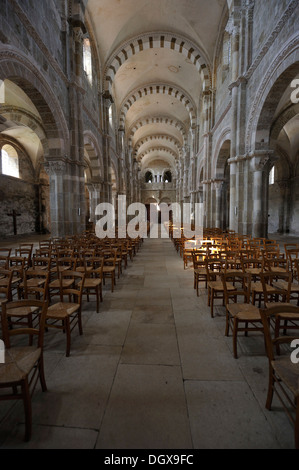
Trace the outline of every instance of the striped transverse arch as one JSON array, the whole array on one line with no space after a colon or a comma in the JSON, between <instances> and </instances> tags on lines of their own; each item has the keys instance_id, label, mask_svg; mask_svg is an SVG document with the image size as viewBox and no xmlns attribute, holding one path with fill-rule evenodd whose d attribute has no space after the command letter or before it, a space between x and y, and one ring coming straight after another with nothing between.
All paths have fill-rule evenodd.
<instances>
[{"instance_id":1,"label":"striped transverse arch","mask_svg":"<svg viewBox=\"0 0 299 470\"><path fill-rule=\"evenodd\" d=\"M176 36L170 33L148 33L148 34L136 37L126 43L114 54L107 64L104 75L105 79L105 89L111 93L114 78L118 70L123 64L127 60L132 56L144 50L154 48L167 48L181 53L192 62L200 74L203 84L203 91L208 90L211 85L211 81L210 72L205 59L197 46L185 38Z\"/></svg>"},{"instance_id":2,"label":"striped transverse arch","mask_svg":"<svg viewBox=\"0 0 299 470\"><path fill-rule=\"evenodd\" d=\"M154 134L149 136L148 136L141 139L135 144L134 149L134 155L136 156L139 150L142 146L144 144L152 141L159 140L163 141L165 140L170 143L174 144L179 152L181 151L181 147L182 147L180 143L177 139L172 136L171 136L164 134Z\"/></svg>"},{"instance_id":3,"label":"striped transverse arch","mask_svg":"<svg viewBox=\"0 0 299 470\"><path fill-rule=\"evenodd\" d=\"M136 121L131 127L129 131L129 145L133 146L132 145L132 140L134 135L140 128L149 124L164 124L172 126L179 130L182 136L183 141L183 145L187 145L188 139L187 133L184 124L180 121L169 116L148 116Z\"/></svg>"},{"instance_id":4,"label":"striped transverse arch","mask_svg":"<svg viewBox=\"0 0 299 470\"><path fill-rule=\"evenodd\" d=\"M119 122L120 127L124 127L125 123L125 118L128 111L133 104L139 99L145 96L156 94L162 94L171 96L176 99L180 101L184 105L187 110L189 114L191 127L195 127L197 122L196 109L195 105L190 97L182 90L176 87L163 84L152 84L134 91L125 101L122 106L120 115Z\"/></svg>"}]
</instances>

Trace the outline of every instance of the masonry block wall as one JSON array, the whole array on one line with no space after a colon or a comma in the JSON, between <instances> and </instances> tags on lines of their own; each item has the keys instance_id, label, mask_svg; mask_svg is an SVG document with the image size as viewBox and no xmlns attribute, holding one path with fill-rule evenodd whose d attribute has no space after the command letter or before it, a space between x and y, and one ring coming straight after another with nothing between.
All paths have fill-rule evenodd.
<instances>
[{"instance_id":1,"label":"masonry block wall","mask_svg":"<svg viewBox=\"0 0 299 470\"><path fill-rule=\"evenodd\" d=\"M1 202L6 202L8 206L16 206L16 200L21 198L23 188L27 214L26 218L18 217L19 233L31 233L36 230L49 231L55 236L78 233L86 228L86 200L84 170L88 170L89 182L99 184L101 176L99 169L103 164L103 139L100 118L102 114L101 89L98 79L99 69L94 61L93 84L89 83L78 63L83 37L90 35L84 20L84 5L77 2L46 0L32 1L2 0L0 12L0 48L3 58L0 66L1 80L8 79L20 86L28 95L36 107L36 118L45 134L42 139L43 155L35 164L35 180L33 185L21 176L21 180L10 178L8 190L7 179L3 176L0 181ZM88 151L84 152L84 136L86 132L93 143L93 149L98 148L90 156ZM15 110L17 116L25 116L27 111L20 103ZM0 235L6 236L12 234L4 220ZM82 19L78 26L72 22L73 14ZM45 182L43 173L46 169L49 187ZM42 199L36 204L36 194L42 195ZM34 131L35 122L26 123ZM56 195L52 194L58 187L60 192ZM32 204L29 210L29 198ZM100 198L100 190L97 197ZM28 82L27 76L31 78Z\"/></svg>"}]
</instances>

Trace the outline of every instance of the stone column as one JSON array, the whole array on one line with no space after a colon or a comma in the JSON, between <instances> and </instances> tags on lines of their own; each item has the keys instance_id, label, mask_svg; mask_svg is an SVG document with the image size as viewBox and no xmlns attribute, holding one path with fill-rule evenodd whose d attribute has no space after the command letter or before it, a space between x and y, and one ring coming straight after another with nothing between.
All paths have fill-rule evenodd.
<instances>
[{"instance_id":1,"label":"stone column","mask_svg":"<svg viewBox=\"0 0 299 470\"><path fill-rule=\"evenodd\" d=\"M268 214L265 213L265 208L267 207L266 200L266 191L264 174L265 166L269 160L270 156L270 152L264 151L260 152L255 152L252 158L251 163L251 167L253 174L252 183L253 181L252 190L253 209L252 212L252 237L265 237L267 234L267 222Z\"/></svg>"},{"instance_id":2,"label":"stone column","mask_svg":"<svg viewBox=\"0 0 299 470\"><path fill-rule=\"evenodd\" d=\"M88 183L87 186L89 192L90 200L90 219L92 223L96 224L96 218L95 211L98 204L100 204L101 200L101 196L102 184L100 183Z\"/></svg>"},{"instance_id":3,"label":"stone column","mask_svg":"<svg viewBox=\"0 0 299 470\"><path fill-rule=\"evenodd\" d=\"M51 227L51 237L63 237L66 235L65 228L65 184L64 179L66 172L66 163L63 158L59 160L54 160L48 161L45 165L45 172L49 175L50 195L50 205Z\"/></svg>"},{"instance_id":4,"label":"stone column","mask_svg":"<svg viewBox=\"0 0 299 470\"><path fill-rule=\"evenodd\" d=\"M229 159L228 162L230 166L230 189L229 212L229 229L237 232L238 230L238 221L237 217L238 213L238 208L236 203L237 183L237 162L233 159Z\"/></svg>"},{"instance_id":5,"label":"stone column","mask_svg":"<svg viewBox=\"0 0 299 470\"><path fill-rule=\"evenodd\" d=\"M279 233L287 233L289 229L289 211L290 203L289 199L290 193L290 181L284 180L282 180L277 182L278 185L280 190L280 195L281 201L280 199L279 216Z\"/></svg>"},{"instance_id":6,"label":"stone column","mask_svg":"<svg viewBox=\"0 0 299 470\"><path fill-rule=\"evenodd\" d=\"M215 180L213 183L215 191L215 227L218 228L222 228L221 215L221 199L223 187L223 180Z\"/></svg>"}]
</instances>

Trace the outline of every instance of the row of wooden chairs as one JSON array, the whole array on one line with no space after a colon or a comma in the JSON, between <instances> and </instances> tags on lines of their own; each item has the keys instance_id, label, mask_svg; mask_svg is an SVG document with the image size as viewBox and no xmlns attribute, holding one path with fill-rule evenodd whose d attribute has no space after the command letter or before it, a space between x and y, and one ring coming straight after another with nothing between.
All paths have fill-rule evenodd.
<instances>
[{"instance_id":1,"label":"row of wooden chairs","mask_svg":"<svg viewBox=\"0 0 299 470\"><path fill-rule=\"evenodd\" d=\"M70 356L71 346L71 333L76 326L81 336L83 334L82 319L82 298L84 294L90 295L92 288L98 288L97 299L97 311L99 311L99 301L102 301L102 289L103 272L105 268L105 260L111 261L114 268L118 253L116 247L109 251L107 243L107 252L100 257L94 256L94 252L87 252L87 247L82 256L71 256L65 251L64 256L56 257L51 250L51 257L41 256L31 253L31 262L18 264L13 264L11 258L20 258L12 255L11 251L7 252L0 271L0 292L4 298L1 302L1 320L2 336L5 346L5 364L0 363L0 385L1 391L0 400L23 400L25 416L25 441L30 440L32 429L31 397L39 379L43 391L47 390L43 361L44 337L46 332L50 327L62 330L66 336L66 356ZM16 342L21 335L28 335L29 343L25 346L23 341ZM59 296L52 304L52 298L55 294ZM40 249L50 247L40 246ZM34 345L34 338L38 339Z\"/></svg>"},{"instance_id":2,"label":"row of wooden chairs","mask_svg":"<svg viewBox=\"0 0 299 470\"><path fill-rule=\"evenodd\" d=\"M180 253L183 259L185 269L190 257L190 250L194 273L194 288L199 296L199 284L202 282L207 291L208 303L213 318L214 299L220 298L226 311L225 332L226 337L232 331L234 357L238 359L237 342L238 334L243 333L247 336L249 332L259 332L263 334L269 370L268 392L265 405L267 409L271 410L274 393L276 394L294 427L295 448L299 449L299 368L298 364L299 340L299 255L298 244L285 244L283 254L275 243L267 243L266 239L254 240L246 239L245 243L240 243L237 234L231 233L229 243L221 243L221 236L209 244L202 245L200 250L189 249L184 259L184 247ZM185 244L174 242L177 251ZM213 229L209 234L213 237Z\"/></svg>"}]
</instances>

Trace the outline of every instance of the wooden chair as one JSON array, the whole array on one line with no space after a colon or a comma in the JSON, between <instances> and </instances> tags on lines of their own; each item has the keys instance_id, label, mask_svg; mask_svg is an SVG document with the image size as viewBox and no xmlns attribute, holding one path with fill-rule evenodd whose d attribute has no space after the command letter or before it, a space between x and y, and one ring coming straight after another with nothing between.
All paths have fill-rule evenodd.
<instances>
[{"instance_id":1,"label":"wooden chair","mask_svg":"<svg viewBox=\"0 0 299 470\"><path fill-rule=\"evenodd\" d=\"M102 285L103 273L104 259L100 257L99 264L98 262L96 256L93 260L93 266L92 273L85 277L83 291L83 296L86 295L88 301L90 295L96 295L96 310L99 314L99 309L100 301L103 301L102 292ZM80 281L79 283L79 284L84 281Z\"/></svg>"},{"instance_id":2,"label":"wooden chair","mask_svg":"<svg viewBox=\"0 0 299 470\"><path fill-rule=\"evenodd\" d=\"M261 307L262 298L263 294L263 287L261 281L261 275L264 270L264 261L260 258L255 257L251 258L242 258L242 268L243 272L250 274L252 279L251 286L251 295L252 303L254 306L258 300L259 303L259 307Z\"/></svg>"},{"instance_id":3,"label":"wooden chair","mask_svg":"<svg viewBox=\"0 0 299 470\"><path fill-rule=\"evenodd\" d=\"M48 300L48 293L49 273L44 271L38 271L31 269L24 271L24 278L22 292L22 298L28 300L32 299L47 302ZM32 328L36 325L39 313L37 308L24 306L23 308L10 308L7 313L7 317L10 328L18 327L22 326ZM30 337L30 346L32 343L32 337Z\"/></svg>"},{"instance_id":4,"label":"wooden chair","mask_svg":"<svg viewBox=\"0 0 299 470\"><path fill-rule=\"evenodd\" d=\"M222 280L224 293L226 312L226 324L225 335L229 337L229 329L232 328L233 336L233 353L235 358L238 359L237 346L237 338L239 332L244 332L246 337L249 331L262 331L261 319L259 310L256 306L252 305L250 300L251 292L251 274L238 271L233 272L227 272L222 274ZM234 289L228 289L227 285L232 285Z\"/></svg>"},{"instance_id":5,"label":"wooden chair","mask_svg":"<svg viewBox=\"0 0 299 470\"><path fill-rule=\"evenodd\" d=\"M0 248L0 268L7 269L8 265L8 259L11 255L12 248Z\"/></svg>"},{"instance_id":6,"label":"wooden chair","mask_svg":"<svg viewBox=\"0 0 299 470\"><path fill-rule=\"evenodd\" d=\"M299 281L298 274L296 270L296 262L299 261L299 248L293 248L291 249L287 249L286 252L287 259L289 267L289 269L292 273L293 274L293 278L297 278L298 282Z\"/></svg>"},{"instance_id":7,"label":"wooden chair","mask_svg":"<svg viewBox=\"0 0 299 470\"><path fill-rule=\"evenodd\" d=\"M2 308L2 326L3 338L5 345L5 363L0 365L0 389L8 391L0 394L0 400L22 400L24 405L25 417L25 441L29 441L32 433L32 408L31 397L39 379L42 389L44 393L47 389L44 372L43 355L43 344L44 338L45 318L47 311L47 303L35 300L20 300L16 301L3 303ZM39 309L39 324L38 328L26 328L10 329L7 316L10 309L23 309L25 308L32 308ZM13 338L19 335L29 335L29 337L37 336L37 346L17 346L12 345Z\"/></svg>"},{"instance_id":8,"label":"wooden chair","mask_svg":"<svg viewBox=\"0 0 299 470\"><path fill-rule=\"evenodd\" d=\"M115 251L112 259L109 255L109 259L104 258L103 275L103 282L105 286L105 279L110 277L111 281L111 292L115 291L114 290L115 285L116 281L115 279L116 263L116 258L117 254Z\"/></svg>"},{"instance_id":9,"label":"wooden chair","mask_svg":"<svg viewBox=\"0 0 299 470\"><path fill-rule=\"evenodd\" d=\"M13 272L12 283L12 295L13 297L15 293L17 294L19 299L21 298L21 285L23 281L25 269L25 258L21 256L12 256L7 259L9 260L8 267L7 269L11 270Z\"/></svg>"},{"instance_id":10,"label":"wooden chair","mask_svg":"<svg viewBox=\"0 0 299 470\"><path fill-rule=\"evenodd\" d=\"M277 273L271 272L262 272L261 275L261 280L263 292L264 308L270 308L273 304L278 302L282 303L289 304L290 300L291 274L292 273L278 272Z\"/></svg>"},{"instance_id":11,"label":"wooden chair","mask_svg":"<svg viewBox=\"0 0 299 470\"><path fill-rule=\"evenodd\" d=\"M60 293L61 301L49 306L46 318L46 328L54 328L62 330L66 333L66 356L70 356L71 342L71 333L77 324L78 326L80 336L83 332L81 315L82 303L82 295L84 286L85 274L75 271L62 271L60 274ZM67 279L72 280L71 286L66 286L65 280ZM64 300L66 295L68 298L68 302Z\"/></svg>"},{"instance_id":12,"label":"wooden chair","mask_svg":"<svg viewBox=\"0 0 299 470\"><path fill-rule=\"evenodd\" d=\"M12 300L12 282L13 272L9 270L1 269L0 270L0 306L1 308L3 302Z\"/></svg>"},{"instance_id":13,"label":"wooden chair","mask_svg":"<svg viewBox=\"0 0 299 470\"><path fill-rule=\"evenodd\" d=\"M196 289L197 295L198 297L199 295L199 285L200 281L205 283L205 288L207 288L207 279L206 264L205 259L207 255L207 250L193 250L193 260L194 282L194 289Z\"/></svg>"},{"instance_id":14,"label":"wooden chair","mask_svg":"<svg viewBox=\"0 0 299 470\"><path fill-rule=\"evenodd\" d=\"M221 299L224 306L224 289L221 277L222 270L224 265L224 261L216 258L210 258L210 257L205 260L206 266L207 281L208 297L208 306L210 306L211 313L211 317L214 318L214 301L217 299ZM229 290L233 290L234 286L228 283L227 288Z\"/></svg>"},{"instance_id":15,"label":"wooden chair","mask_svg":"<svg viewBox=\"0 0 299 470\"><path fill-rule=\"evenodd\" d=\"M63 283L63 287L66 288L70 287L73 283L71 279L65 276L61 279L61 274L68 271L75 271L77 266L77 259L73 257L63 257L55 260L55 266L50 269L51 275L56 277L49 282L49 300L50 304L53 297L61 294L61 282Z\"/></svg>"},{"instance_id":16,"label":"wooden chair","mask_svg":"<svg viewBox=\"0 0 299 470\"><path fill-rule=\"evenodd\" d=\"M25 258L25 266L30 268L31 264L32 249L31 247L27 248L25 247L21 247L16 249L15 250L15 256L21 256Z\"/></svg>"},{"instance_id":17,"label":"wooden chair","mask_svg":"<svg viewBox=\"0 0 299 470\"><path fill-rule=\"evenodd\" d=\"M281 345L292 345L292 340L297 339L296 345L298 345L298 337L288 336L279 336L275 335L276 329L271 329L271 319L276 324L276 319L286 315L296 317L299 323L299 307L293 306L286 306L279 304L268 309L260 309L263 325L266 349L269 365L269 377L267 398L265 407L269 410L271 410L274 393L275 393L282 405L287 415L294 427L295 443L296 449L299 449L299 370L298 363L293 362L292 357L292 349L286 349L286 354L277 356L276 351L277 344L281 353Z\"/></svg>"}]
</instances>

